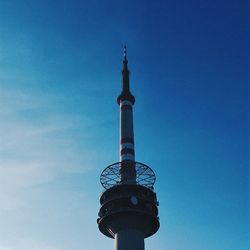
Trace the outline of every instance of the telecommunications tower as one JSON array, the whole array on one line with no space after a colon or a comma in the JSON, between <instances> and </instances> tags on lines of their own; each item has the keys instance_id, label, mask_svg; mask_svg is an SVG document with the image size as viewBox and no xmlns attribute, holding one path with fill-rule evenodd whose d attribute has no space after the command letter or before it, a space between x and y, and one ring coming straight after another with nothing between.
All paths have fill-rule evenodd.
<instances>
[{"instance_id":1,"label":"telecommunications tower","mask_svg":"<svg viewBox=\"0 0 250 250\"><path fill-rule=\"evenodd\" d=\"M158 205L156 194L153 187L156 178L152 169L146 165L135 161L133 122L133 106L135 102L135 97L130 93L128 62L127 58L126 45L124 51L122 78L122 93L117 97L117 102L120 107L120 161L105 168L101 174L100 181L105 190L101 195L100 200L101 207L98 214L99 218L97 220L100 231L107 236L115 239L115 250L144 250L144 239L156 233L159 228Z\"/></svg>"}]
</instances>

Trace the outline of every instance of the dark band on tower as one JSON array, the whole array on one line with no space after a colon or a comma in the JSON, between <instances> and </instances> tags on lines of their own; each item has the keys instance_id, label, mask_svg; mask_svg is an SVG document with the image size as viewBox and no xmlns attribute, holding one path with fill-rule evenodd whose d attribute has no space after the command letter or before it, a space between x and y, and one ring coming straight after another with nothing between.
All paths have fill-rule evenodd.
<instances>
[{"instance_id":1,"label":"dark band on tower","mask_svg":"<svg viewBox=\"0 0 250 250\"><path fill-rule=\"evenodd\" d=\"M117 102L120 107L120 160L121 162L126 161L135 161L134 141L133 120L133 108L132 108L135 102L135 97L131 94L130 90L129 81L129 75L127 55L126 46L124 46L123 68L122 73L122 90L121 94L117 97Z\"/></svg>"}]
</instances>

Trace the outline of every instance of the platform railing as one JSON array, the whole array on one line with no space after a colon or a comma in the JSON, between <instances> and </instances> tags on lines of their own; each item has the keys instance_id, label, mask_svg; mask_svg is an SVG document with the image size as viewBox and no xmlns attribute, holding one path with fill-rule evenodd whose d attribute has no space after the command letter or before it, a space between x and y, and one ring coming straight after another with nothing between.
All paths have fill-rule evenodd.
<instances>
[{"instance_id":1,"label":"platform railing","mask_svg":"<svg viewBox=\"0 0 250 250\"><path fill-rule=\"evenodd\" d=\"M123 184L121 181L121 177L120 172L122 165L121 161L116 163L112 164L105 168L101 174L100 179L102 186L106 189L112 188L114 186ZM150 189L154 189L153 188L156 178L155 174L152 169L148 166L144 164L139 162L135 162L136 178L136 185L140 185L146 187Z\"/></svg>"}]
</instances>

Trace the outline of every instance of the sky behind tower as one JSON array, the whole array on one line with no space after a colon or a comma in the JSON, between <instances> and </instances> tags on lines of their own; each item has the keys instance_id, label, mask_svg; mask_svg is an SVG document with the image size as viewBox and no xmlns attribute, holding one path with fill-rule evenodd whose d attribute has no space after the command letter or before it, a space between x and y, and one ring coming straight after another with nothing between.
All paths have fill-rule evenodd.
<instances>
[{"instance_id":1,"label":"sky behind tower","mask_svg":"<svg viewBox=\"0 0 250 250\"><path fill-rule=\"evenodd\" d=\"M102 188L99 181L100 174L105 167L119 160L119 108L115 99L120 94L123 45L127 45L132 94L137 98L134 108L135 142L136 160L150 166L155 172L157 178L155 188L160 204L160 219L161 227L158 233L146 241L146 250L246 250L248 234L247 217L247 128L247 0L219 0L215 1L199 0L138 1L56 0L0 0L0 250L52 250L113 249L113 242L98 231L96 222Z\"/></svg>"}]
</instances>

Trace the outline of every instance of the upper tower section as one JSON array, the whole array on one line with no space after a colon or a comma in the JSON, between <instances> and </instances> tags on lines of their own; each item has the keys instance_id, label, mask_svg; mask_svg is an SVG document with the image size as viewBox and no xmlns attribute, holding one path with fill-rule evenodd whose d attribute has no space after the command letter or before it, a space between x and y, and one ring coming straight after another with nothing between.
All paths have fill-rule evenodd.
<instances>
[{"instance_id":1,"label":"upper tower section","mask_svg":"<svg viewBox=\"0 0 250 250\"><path fill-rule=\"evenodd\" d=\"M114 187L116 185L140 185L153 190L153 186L155 181L155 175L152 169L144 164L135 161L135 145L133 119L133 106L135 102L135 98L130 92L128 64L126 46L124 48L123 60L122 79L122 91L117 99L120 109L120 123L119 158L119 162L113 164L109 166L102 172L100 180L104 188L107 189Z\"/></svg>"},{"instance_id":2,"label":"upper tower section","mask_svg":"<svg viewBox=\"0 0 250 250\"><path fill-rule=\"evenodd\" d=\"M129 75L130 73L128 67L127 53L126 46L124 46L123 64L122 77L122 91L120 95L118 96L117 101L118 105L120 105L120 102L126 100L130 101L133 105L135 103L135 99L133 95L131 94L130 89Z\"/></svg>"}]
</instances>

